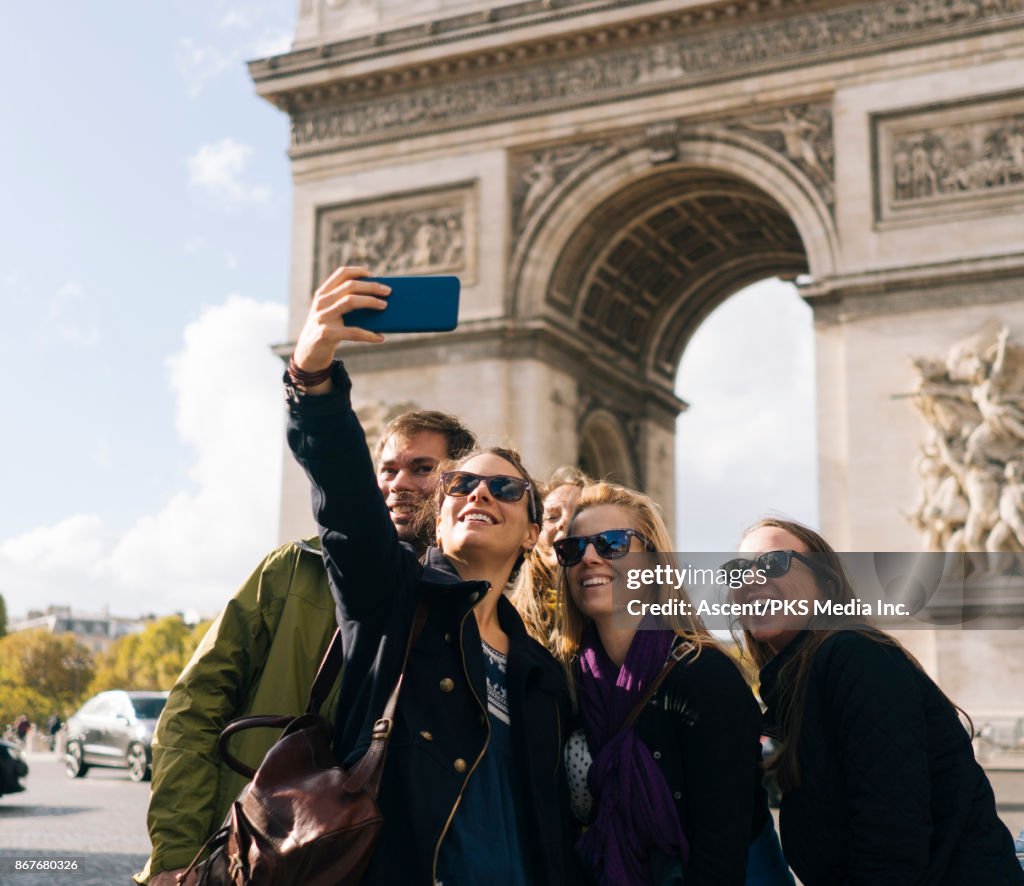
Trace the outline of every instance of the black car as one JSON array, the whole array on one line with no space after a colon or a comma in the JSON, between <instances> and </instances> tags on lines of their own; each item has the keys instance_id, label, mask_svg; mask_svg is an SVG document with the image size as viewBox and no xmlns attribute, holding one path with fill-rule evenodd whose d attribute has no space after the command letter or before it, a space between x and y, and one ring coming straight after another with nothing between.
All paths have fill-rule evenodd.
<instances>
[{"instance_id":1,"label":"black car","mask_svg":"<svg viewBox=\"0 0 1024 886\"><path fill-rule=\"evenodd\" d=\"M149 780L151 772L151 745L154 728L168 697L168 692L153 692L112 690L100 693L89 700L67 722L68 735L65 755L67 776L80 779L92 766L126 768L132 781Z\"/></svg>"},{"instance_id":2,"label":"black car","mask_svg":"<svg viewBox=\"0 0 1024 886\"><path fill-rule=\"evenodd\" d=\"M24 786L20 783L19 779L25 777L28 773L28 767L22 756L21 748L15 743L5 740L0 740L0 795L14 793L24 790Z\"/></svg>"}]
</instances>

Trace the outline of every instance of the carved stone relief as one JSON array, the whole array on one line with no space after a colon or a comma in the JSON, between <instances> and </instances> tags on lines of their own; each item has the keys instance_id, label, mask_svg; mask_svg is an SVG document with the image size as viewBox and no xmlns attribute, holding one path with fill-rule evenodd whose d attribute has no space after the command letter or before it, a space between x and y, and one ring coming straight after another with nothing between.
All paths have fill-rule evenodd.
<instances>
[{"instance_id":1,"label":"carved stone relief","mask_svg":"<svg viewBox=\"0 0 1024 886\"><path fill-rule=\"evenodd\" d=\"M795 164L808 176L830 209L834 204L834 147L831 106L827 104L803 104L774 110L767 113L733 121L727 124L729 128L747 132Z\"/></svg>"},{"instance_id":2,"label":"carved stone relief","mask_svg":"<svg viewBox=\"0 0 1024 886\"><path fill-rule=\"evenodd\" d=\"M977 334L954 344L945 360L925 357L912 359L918 377L915 390L909 396L930 427L929 437L921 448L916 467L921 481L919 498L907 519L922 532L927 550L967 553L973 574L999 574L1015 567L1024 567L1024 346L1010 340L1009 327L992 324Z\"/></svg>"},{"instance_id":3,"label":"carved stone relief","mask_svg":"<svg viewBox=\"0 0 1024 886\"><path fill-rule=\"evenodd\" d=\"M476 275L476 194L474 186L467 185L441 191L396 196L371 202L321 208L318 212L314 261L317 280L324 280L334 268L343 265L365 265L380 274L426 274L459 273L465 284L474 284Z\"/></svg>"},{"instance_id":4,"label":"carved stone relief","mask_svg":"<svg viewBox=\"0 0 1024 886\"><path fill-rule=\"evenodd\" d=\"M881 220L905 217L931 218L940 203L946 212L990 208L993 202L1024 202L1024 95L968 105L880 118L874 121L876 152L881 161L876 199Z\"/></svg>"},{"instance_id":5,"label":"carved stone relief","mask_svg":"<svg viewBox=\"0 0 1024 886\"><path fill-rule=\"evenodd\" d=\"M460 69L410 71L397 78L390 75L345 83L345 98L325 106L323 97L298 93L282 99L292 110L292 156L353 144L360 145L402 134L479 124L485 120L565 108L602 99L693 85L706 79L788 67L804 57L826 53L843 53L869 47L878 52L885 40L897 45L933 37L932 30L948 38L950 27L983 28L988 21L1024 12L1024 0L904 0L792 15L783 19L745 21L742 26L695 30L692 15L676 15L657 24L665 36L657 40L650 22L584 37L589 53L583 57L566 57L566 40L532 46L529 54L545 60L515 65L506 49L474 59L475 77L460 76ZM765 122L789 128L794 152L802 152L801 141L814 137L800 123L780 118ZM378 95L381 82L394 86L398 79L407 86ZM775 130L785 140L784 129Z\"/></svg>"},{"instance_id":6,"label":"carved stone relief","mask_svg":"<svg viewBox=\"0 0 1024 886\"><path fill-rule=\"evenodd\" d=\"M732 117L706 122L687 120L667 120L650 124L643 129L629 129L591 141L542 148L511 156L512 249L516 252L516 238L523 234L537 210L554 202L580 182L597 167L627 152L640 148L646 150L652 167L677 161L685 143L697 137L736 142L736 134L754 140L776 154L776 162L783 166L794 166L808 178L830 210L834 210L834 147L831 104L827 102L808 103L758 112L746 117Z\"/></svg>"},{"instance_id":7,"label":"carved stone relief","mask_svg":"<svg viewBox=\"0 0 1024 886\"><path fill-rule=\"evenodd\" d=\"M577 178L593 165L592 161L606 156L610 146L605 140L550 147L516 156L512 164L511 200L512 214L512 230L516 233L522 231L531 216L558 187L570 177Z\"/></svg>"}]
</instances>

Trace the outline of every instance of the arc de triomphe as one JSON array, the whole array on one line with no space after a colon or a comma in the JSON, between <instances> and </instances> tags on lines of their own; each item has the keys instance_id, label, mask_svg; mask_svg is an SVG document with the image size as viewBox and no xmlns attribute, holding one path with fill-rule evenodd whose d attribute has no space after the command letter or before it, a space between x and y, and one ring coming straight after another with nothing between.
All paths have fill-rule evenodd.
<instances>
[{"instance_id":1,"label":"arc de triomphe","mask_svg":"<svg viewBox=\"0 0 1024 886\"><path fill-rule=\"evenodd\" d=\"M444 336L396 337L386 345L347 351L366 413L378 420L409 404L458 412L489 441L515 440L538 474L568 460L642 486L674 513L674 421L684 406L672 388L686 342L709 312L742 286L773 275L798 279L815 319L821 524L825 535L844 550L913 550L922 542L904 515L918 495L914 464L927 429L907 401L893 398L914 383L908 355L944 356L954 343L994 321L1024 340L1024 0L902 0L898 2L635 0L302 0L293 50L249 65L258 93L290 116L294 187L290 335L294 339L316 284L338 263L365 263L381 273L456 273L464 280L460 329ZM942 683L955 698L961 673L981 707L1024 709L1024 666L1016 638L999 633L945 649L941 638L918 650L933 669L947 651L954 659ZM307 485L287 459L282 500L282 534L292 538L310 528ZM979 689L996 668L1018 687L1011 706L1001 688Z\"/></svg>"}]
</instances>

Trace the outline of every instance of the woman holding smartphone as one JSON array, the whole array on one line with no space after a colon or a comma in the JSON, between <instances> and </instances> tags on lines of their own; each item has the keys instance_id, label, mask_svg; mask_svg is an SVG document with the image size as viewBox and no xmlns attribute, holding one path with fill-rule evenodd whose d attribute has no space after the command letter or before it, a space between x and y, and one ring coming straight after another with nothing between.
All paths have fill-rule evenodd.
<instances>
[{"instance_id":1,"label":"woman holding smartphone","mask_svg":"<svg viewBox=\"0 0 1024 886\"><path fill-rule=\"evenodd\" d=\"M330 584L337 601L346 657L337 709L336 753L345 766L356 762L368 748L371 729L395 683L421 601L426 605L426 622L411 649L378 799L385 823L363 884L507 884L513 886L573 883L576 876L560 747L570 704L564 675L549 653L529 637L504 591L524 555L537 543L541 511L536 487L514 451L490 450L473 454L440 474L436 547L428 549L422 563L398 540L377 488L363 432L350 403L351 382L342 365L332 360L341 341L377 342L382 336L344 323L349 311L385 307L388 287L368 280L366 268L340 268L317 291L289 367L290 406L289 445L310 479Z\"/></svg>"},{"instance_id":2,"label":"woman holding smartphone","mask_svg":"<svg viewBox=\"0 0 1024 886\"><path fill-rule=\"evenodd\" d=\"M821 535L795 522L766 518L749 529L741 544L742 556L723 567L762 572L766 581L744 587L735 594L737 602L784 601L795 604L780 615L746 618L742 624L744 646L760 672L762 698L767 706L766 729L781 745L768 764L782 791L780 828L786 858L805 886L920 884L930 886L1019 886L1024 876L1015 860L1012 837L997 815L991 785L973 755L970 735L958 718L958 710L895 639L853 618L836 617L824 622L813 614L815 601L852 602L856 595L840 559Z\"/></svg>"},{"instance_id":3,"label":"woman holding smartphone","mask_svg":"<svg viewBox=\"0 0 1024 886\"><path fill-rule=\"evenodd\" d=\"M624 582L626 568L640 564L627 554L672 551L671 540L656 504L646 496L615 484L597 483L582 489L568 535L553 544L562 572L560 656L573 681L584 730L572 736L566 750L573 810L589 826L576 846L596 883L620 886L709 886L713 884L785 884L793 882L780 853L761 782L760 710L737 665L724 653L696 616L681 615L675 629L650 630L616 610L612 588ZM657 682L669 662L672 668Z\"/></svg>"}]
</instances>

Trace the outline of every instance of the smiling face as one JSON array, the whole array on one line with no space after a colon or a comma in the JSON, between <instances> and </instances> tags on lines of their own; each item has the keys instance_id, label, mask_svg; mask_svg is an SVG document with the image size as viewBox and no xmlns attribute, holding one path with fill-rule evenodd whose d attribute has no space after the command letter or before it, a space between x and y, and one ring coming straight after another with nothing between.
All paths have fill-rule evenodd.
<instances>
[{"instance_id":1,"label":"smiling face","mask_svg":"<svg viewBox=\"0 0 1024 886\"><path fill-rule=\"evenodd\" d=\"M736 592L736 602L743 603L770 599L791 602L794 611L743 619L743 626L755 640L765 643L776 654L787 646L810 622L813 616L814 601L824 599L814 574L804 562L791 558L789 571L783 576L767 579L766 584L748 584ZM749 533L741 542L741 556L752 558L767 551L786 550L808 553L807 545L787 530L772 526L762 526ZM801 604L808 610L806 615L800 612Z\"/></svg>"},{"instance_id":2,"label":"smiling face","mask_svg":"<svg viewBox=\"0 0 1024 886\"><path fill-rule=\"evenodd\" d=\"M425 502L436 490L437 478L434 472L437 466L448 454L447 440L442 433L431 431L421 431L408 438L393 436L386 441L381 451L377 471L377 483L401 541L414 542L418 530L420 512Z\"/></svg>"},{"instance_id":3,"label":"smiling face","mask_svg":"<svg viewBox=\"0 0 1024 886\"><path fill-rule=\"evenodd\" d=\"M592 619L608 618L613 614L613 588L617 585L622 588L629 558L605 559L598 554L593 544L589 544L579 563L568 568L567 573L569 589L576 606L583 614ZM630 508L615 504L603 504L587 508L576 515L568 534L573 537L594 535L611 529L638 529L636 515ZM630 552L644 551L644 544L634 537L630 541Z\"/></svg>"},{"instance_id":4,"label":"smiling face","mask_svg":"<svg viewBox=\"0 0 1024 886\"><path fill-rule=\"evenodd\" d=\"M480 482L467 496L444 495L437 521L437 540L445 555L470 563L503 564L507 559L509 571L521 553L536 545L539 527L530 520L528 492L516 502L499 501L492 495L485 482ZM493 453L484 453L472 457L459 466L459 470L487 477L498 475L521 478L522 474L512 463Z\"/></svg>"},{"instance_id":5,"label":"smiling face","mask_svg":"<svg viewBox=\"0 0 1024 886\"><path fill-rule=\"evenodd\" d=\"M565 484L555 488L545 497L543 505L543 517L539 549L549 568L556 569L557 563L551 545L556 540L565 537L573 511L582 491L580 487L572 484Z\"/></svg>"}]
</instances>

